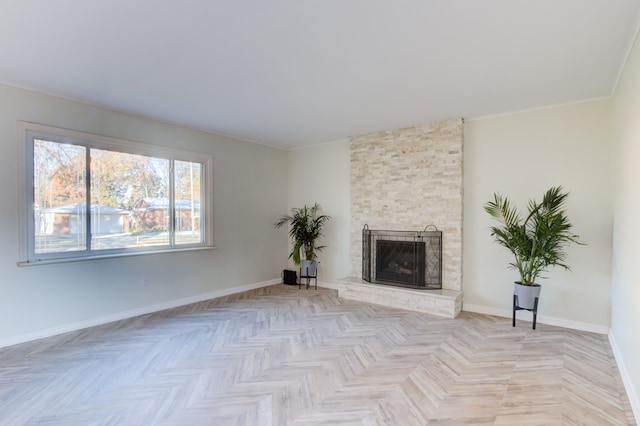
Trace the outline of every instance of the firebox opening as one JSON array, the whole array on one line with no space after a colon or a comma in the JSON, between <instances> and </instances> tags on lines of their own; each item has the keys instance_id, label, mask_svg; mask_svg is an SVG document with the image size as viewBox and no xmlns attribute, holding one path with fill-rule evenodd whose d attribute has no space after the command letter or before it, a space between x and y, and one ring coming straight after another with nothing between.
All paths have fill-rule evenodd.
<instances>
[{"instance_id":1,"label":"firebox opening","mask_svg":"<svg viewBox=\"0 0 640 426\"><path fill-rule=\"evenodd\" d=\"M376 242L376 265L377 279L380 281L409 284L420 286L424 286L424 274L425 246L424 242L416 242L394 241L380 240Z\"/></svg>"},{"instance_id":2,"label":"firebox opening","mask_svg":"<svg viewBox=\"0 0 640 426\"><path fill-rule=\"evenodd\" d=\"M442 289L442 232L430 224L424 231L393 231L371 230L365 225L362 236L362 278L367 282L420 289ZM431 227L435 230L426 230Z\"/></svg>"}]
</instances>

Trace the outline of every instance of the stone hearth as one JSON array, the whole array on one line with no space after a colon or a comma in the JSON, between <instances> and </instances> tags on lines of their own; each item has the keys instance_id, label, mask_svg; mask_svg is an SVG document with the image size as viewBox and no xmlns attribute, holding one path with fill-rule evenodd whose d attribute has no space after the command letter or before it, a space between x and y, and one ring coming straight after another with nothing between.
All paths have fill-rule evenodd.
<instances>
[{"instance_id":1,"label":"stone hearth","mask_svg":"<svg viewBox=\"0 0 640 426\"><path fill-rule=\"evenodd\" d=\"M419 290L368 283L357 277L349 277L338 280L338 291L339 297L354 300L436 315L448 318L455 318L460 312L462 308L462 292L453 290Z\"/></svg>"}]
</instances>

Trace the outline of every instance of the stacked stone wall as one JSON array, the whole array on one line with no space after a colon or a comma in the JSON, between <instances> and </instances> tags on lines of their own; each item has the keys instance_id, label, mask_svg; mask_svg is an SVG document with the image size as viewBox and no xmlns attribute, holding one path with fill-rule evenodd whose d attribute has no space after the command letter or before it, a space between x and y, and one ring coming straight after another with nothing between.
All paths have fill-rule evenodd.
<instances>
[{"instance_id":1,"label":"stacked stone wall","mask_svg":"<svg viewBox=\"0 0 640 426\"><path fill-rule=\"evenodd\" d=\"M351 201L351 274L355 277L361 277L362 261L362 228L366 223L370 229L395 230L423 230L428 225L434 225L443 232L443 289L461 290L462 273L463 155L463 119L456 119L441 122L352 137L350 143L351 175L350 179Z\"/></svg>"}]
</instances>

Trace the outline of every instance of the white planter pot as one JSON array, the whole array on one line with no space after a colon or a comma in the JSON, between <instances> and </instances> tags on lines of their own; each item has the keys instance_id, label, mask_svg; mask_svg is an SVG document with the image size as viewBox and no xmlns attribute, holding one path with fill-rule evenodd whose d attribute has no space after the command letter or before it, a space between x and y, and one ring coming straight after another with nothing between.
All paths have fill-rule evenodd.
<instances>
[{"instance_id":1,"label":"white planter pot","mask_svg":"<svg viewBox=\"0 0 640 426\"><path fill-rule=\"evenodd\" d=\"M317 274L317 261L313 260L301 260L301 277L315 277Z\"/></svg>"},{"instance_id":2,"label":"white planter pot","mask_svg":"<svg viewBox=\"0 0 640 426\"><path fill-rule=\"evenodd\" d=\"M514 293L517 297L517 307L530 310L534 309L535 303L535 298L540 296L541 286L538 284L534 284L533 286L523 285L518 282L514 282Z\"/></svg>"}]
</instances>

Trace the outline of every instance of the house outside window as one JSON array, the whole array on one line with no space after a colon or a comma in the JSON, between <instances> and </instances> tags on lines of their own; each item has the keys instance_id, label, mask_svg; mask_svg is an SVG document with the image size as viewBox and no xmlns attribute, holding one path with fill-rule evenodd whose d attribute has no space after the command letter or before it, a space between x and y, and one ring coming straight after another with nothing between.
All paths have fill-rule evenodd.
<instances>
[{"instance_id":1,"label":"house outside window","mask_svg":"<svg viewBox=\"0 0 640 426\"><path fill-rule=\"evenodd\" d=\"M26 265L39 263L179 250L193 250L213 247L211 231L212 216L211 195L212 158L208 155L164 148L30 123L19 122L20 164L20 249L19 264Z\"/></svg>"}]
</instances>

